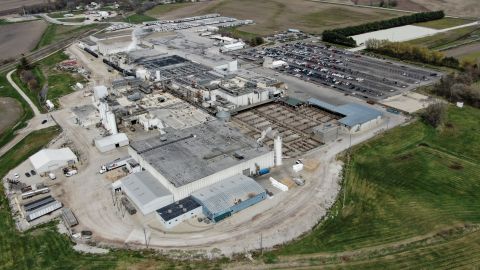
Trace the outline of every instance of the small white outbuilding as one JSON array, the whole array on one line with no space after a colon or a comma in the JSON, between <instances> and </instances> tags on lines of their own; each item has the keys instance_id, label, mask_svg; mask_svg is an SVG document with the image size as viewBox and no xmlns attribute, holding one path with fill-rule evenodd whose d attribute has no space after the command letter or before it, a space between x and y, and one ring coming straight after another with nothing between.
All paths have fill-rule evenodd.
<instances>
[{"instance_id":1,"label":"small white outbuilding","mask_svg":"<svg viewBox=\"0 0 480 270\"><path fill-rule=\"evenodd\" d=\"M71 150L70 148L63 148L59 149L45 149L41 150L35 154L30 157L29 160L34 168L38 173L43 173L53 171L62 167L74 164L74 163L78 162L78 158L76 156Z\"/></svg>"}]
</instances>

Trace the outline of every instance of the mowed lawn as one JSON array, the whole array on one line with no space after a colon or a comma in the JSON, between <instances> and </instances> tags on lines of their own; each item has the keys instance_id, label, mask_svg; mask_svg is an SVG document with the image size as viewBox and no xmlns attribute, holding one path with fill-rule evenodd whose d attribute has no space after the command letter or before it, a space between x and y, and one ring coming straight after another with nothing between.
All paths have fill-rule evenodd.
<instances>
[{"instance_id":1,"label":"mowed lawn","mask_svg":"<svg viewBox=\"0 0 480 270\"><path fill-rule=\"evenodd\" d=\"M480 204L480 110L468 107L461 109L450 107L445 126L437 131L419 121L407 126L397 128L380 137L358 147L354 150L346 172L344 187L329 218L307 235L301 239L278 249L272 254L279 255L306 254L324 252L340 252L389 245L422 238L431 233L447 231L453 227L471 224L480 227L480 212L478 208ZM413 249L405 260L403 266L413 266L419 260L442 260L438 252L425 257L424 250L437 250L426 243L417 251ZM479 242L472 241L471 245L458 250L458 261L451 261L451 265L461 265L463 256L469 254L471 248L476 248L478 254L470 259L480 260ZM454 238L451 249L449 242L443 243L443 251L457 252L452 247L462 245ZM480 240L480 230L474 233L476 241ZM472 239L459 237L466 242ZM418 258L414 256L415 252L422 255ZM399 258L407 254L395 254Z\"/></svg>"}]
</instances>

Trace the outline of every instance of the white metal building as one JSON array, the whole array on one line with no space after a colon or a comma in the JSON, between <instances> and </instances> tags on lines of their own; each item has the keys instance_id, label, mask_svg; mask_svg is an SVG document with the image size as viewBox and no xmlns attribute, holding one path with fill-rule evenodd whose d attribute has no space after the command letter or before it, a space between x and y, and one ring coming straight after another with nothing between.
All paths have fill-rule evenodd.
<instances>
[{"instance_id":1,"label":"white metal building","mask_svg":"<svg viewBox=\"0 0 480 270\"><path fill-rule=\"evenodd\" d=\"M181 130L169 132L165 135L131 143L128 149L130 154L143 168L149 172L164 186L172 193L175 201L185 198L195 191L237 174L252 175L256 173L258 169L274 167L274 151L260 146L252 139L218 121L211 121L206 123Z\"/></svg>"},{"instance_id":2,"label":"white metal building","mask_svg":"<svg viewBox=\"0 0 480 270\"><path fill-rule=\"evenodd\" d=\"M127 146L129 144L129 140L125 133L119 133L112 135L98 139L95 140L95 145L99 151L103 153L106 152L113 150L119 147Z\"/></svg>"},{"instance_id":3,"label":"white metal building","mask_svg":"<svg viewBox=\"0 0 480 270\"><path fill-rule=\"evenodd\" d=\"M121 189L144 215L146 215L154 211L172 203L173 201L173 195L154 177L146 171L130 174L124 178L118 181L113 184L114 187L120 187Z\"/></svg>"},{"instance_id":4,"label":"white metal building","mask_svg":"<svg viewBox=\"0 0 480 270\"><path fill-rule=\"evenodd\" d=\"M220 48L221 53L222 52L226 52L233 51L245 48L245 43L241 42L235 42L237 43L227 44L225 45Z\"/></svg>"},{"instance_id":5,"label":"white metal building","mask_svg":"<svg viewBox=\"0 0 480 270\"><path fill-rule=\"evenodd\" d=\"M31 163L35 170L39 173L43 173L53 171L62 167L76 163L78 160L75 154L71 150L70 148L62 148L60 149L44 149L31 156L29 159Z\"/></svg>"}]
</instances>

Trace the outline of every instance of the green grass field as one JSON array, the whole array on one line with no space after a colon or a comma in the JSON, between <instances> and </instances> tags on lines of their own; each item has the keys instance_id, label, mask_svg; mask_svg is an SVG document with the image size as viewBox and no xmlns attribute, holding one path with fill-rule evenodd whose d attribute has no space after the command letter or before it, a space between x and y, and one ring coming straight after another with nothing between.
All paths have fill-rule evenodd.
<instances>
[{"instance_id":1,"label":"green grass field","mask_svg":"<svg viewBox=\"0 0 480 270\"><path fill-rule=\"evenodd\" d=\"M12 75L12 79L22 90L30 99L40 111L41 112L46 112L46 109L40 103L38 92L30 90L26 83L23 82L20 78L18 73L14 72ZM38 71L34 69L34 74L38 77Z\"/></svg>"},{"instance_id":2,"label":"green grass field","mask_svg":"<svg viewBox=\"0 0 480 270\"><path fill-rule=\"evenodd\" d=\"M157 19L147 15L139 14L134 14L125 18L124 21L130 23L136 24L140 24L144 22L150 21L154 21L157 20Z\"/></svg>"},{"instance_id":3,"label":"green grass field","mask_svg":"<svg viewBox=\"0 0 480 270\"><path fill-rule=\"evenodd\" d=\"M437 29L444 29L453 27L473 22L470 20L463 19L459 18L454 18L447 17L440 19L426 22L418 23L417 23L413 25Z\"/></svg>"},{"instance_id":4,"label":"green grass field","mask_svg":"<svg viewBox=\"0 0 480 270\"><path fill-rule=\"evenodd\" d=\"M174 4L170 4L158 5L151 9L145 12L145 15L151 16L152 17L159 18L164 15L177 9L189 6L190 5L192 4L188 3L176 3Z\"/></svg>"},{"instance_id":5,"label":"green grass field","mask_svg":"<svg viewBox=\"0 0 480 270\"><path fill-rule=\"evenodd\" d=\"M469 53L463 55L459 57L462 61L464 60L475 63L479 63L480 61L480 51L475 52Z\"/></svg>"},{"instance_id":6,"label":"green grass field","mask_svg":"<svg viewBox=\"0 0 480 270\"><path fill-rule=\"evenodd\" d=\"M41 88L46 83L48 83L48 92L46 98L52 101L58 108L58 99L63 96L71 93L74 91L72 87L78 82L85 83L85 78L78 74L65 71L57 70L55 66L62 61L68 59L68 56L64 53L60 51L45 58L37 62L33 70L33 73L37 79ZM27 85L20 80L19 76L16 73L11 76L15 81L37 106L42 112L46 112L45 107L41 105L38 97L38 93L29 89Z\"/></svg>"},{"instance_id":7,"label":"green grass field","mask_svg":"<svg viewBox=\"0 0 480 270\"><path fill-rule=\"evenodd\" d=\"M472 26L441 33L435 35L408 41L408 43L425 46L431 49L441 50L452 46L461 44L466 43L473 40L478 39L480 32L480 27L476 26Z\"/></svg>"},{"instance_id":8,"label":"green grass field","mask_svg":"<svg viewBox=\"0 0 480 270\"><path fill-rule=\"evenodd\" d=\"M40 80L43 81L47 80L48 85L48 89L47 99L49 99L53 102L58 105L58 98L73 92L72 86L73 86L78 82L84 83L85 79L81 75L64 71L56 70L55 68L56 64L69 58L64 52L58 52L42 60L37 63L37 70L39 73Z\"/></svg>"},{"instance_id":9,"label":"green grass field","mask_svg":"<svg viewBox=\"0 0 480 270\"><path fill-rule=\"evenodd\" d=\"M346 173L345 186L327 220L323 222L308 235L260 258L272 263L271 268L292 268L296 266L326 266L350 269L445 269L471 267L480 263L480 213L477 208L480 203L480 129L478 125L480 110L468 107L460 109L451 106L444 126L436 130L418 121L408 126L396 128L377 138L354 148ZM73 251L69 239L55 232L53 222L22 234L16 231L10 217L7 202L2 195L0 202L0 269L132 269L162 269L166 268L185 269L199 269L222 268L230 265L228 260L187 262L169 260L149 252L114 251L106 255L81 255ZM54 127L30 135L0 160L0 176L38 150L60 131ZM262 261L250 262L241 260L234 263L253 267Z\"/></svg>"},{"instance_id":10,"label":"green grass field","mask_svg":"<svg viewBox=\"0 0 480 270\"><path fill-rule=\"evenodd\" d=\"M455 226L464 226L470 224L480 227L480 213L477 209L480 203L480 128L477 123L480 118L480 110L469 107L459 109L452 106L449 110L447 122L441 129L436 130L418 121L408 126L397 128L378 138L355 148L348 166L344 183L344 188L328 219L303 238L280 248L271 254L287 256L298 254L330 253L385 246L406 241L414 242L433 232L447 230ZM407 249L407 245L389 251L385 248L380 254L361 255L374 257L402 251L407 253L391 255L403 260L403 266L412 266L423 260L442 260L437 247L430 247L427 242ZM471 253L467 247L478 249L480 242L473 241L462 232L451 239L443 239L443 252L453 252L456 246L467 245L457 254L457 258L452 258L451 265L462 265L462 259ZM372 260L364 264L378 268L383 268ZM475 239L480 239L480 230L474 232ZM480 259L479 252L468 261Z\"/></svg>"},{"instance_id":11,"label":"green grass field","mask_svg":"<svg viewBox=\"0 0 480 270\"><path fill-rule=\"evenodd\" d=\"M39 41L36 46L34 50L36 50L40 48L48 45L71 37L80 35L88 31L99 27L99 24L93 24L78 26L69 26L54 24L49 24L47 28Z\"/></svg>"}]
</instances>

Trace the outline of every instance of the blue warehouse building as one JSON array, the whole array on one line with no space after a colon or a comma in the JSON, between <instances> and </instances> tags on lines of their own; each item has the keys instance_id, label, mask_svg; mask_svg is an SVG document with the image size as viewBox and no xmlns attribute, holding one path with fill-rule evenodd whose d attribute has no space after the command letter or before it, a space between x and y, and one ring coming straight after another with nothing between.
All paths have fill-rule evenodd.
<instances>
[{"instance_id":1,"label":"blue warehouse building","mask_svg":"<svg viewBox=\"0 0 480 270\"><path fill-rule=\"evenodd\" d=\"M192 193L191 197L203 207L203 214L211 220L215 222L221 221L235 213L247 208L261 201L265 200L267 196L264 188L259 185L256 181L242 174L238 174Z\"/></svg>"}]
</instances>

